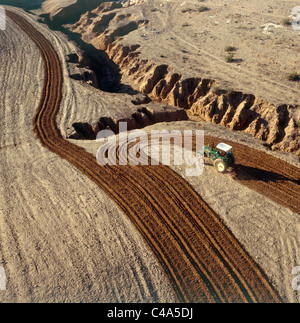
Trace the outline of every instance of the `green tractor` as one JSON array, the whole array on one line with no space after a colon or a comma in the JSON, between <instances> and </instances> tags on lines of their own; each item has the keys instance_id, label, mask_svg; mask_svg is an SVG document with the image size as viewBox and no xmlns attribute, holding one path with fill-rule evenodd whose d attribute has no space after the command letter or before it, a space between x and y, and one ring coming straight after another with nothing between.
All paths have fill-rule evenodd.
<instances>
[{"instance_id":1,"label":"green tractor","mask_svg":"<svg viewBox=\"0 0 300 323\"><path fill-rule=\"evenodd\" d=\"M218 172L222 173L226 172L227 168L233 166L235 162L235 159L232 152L232 148L231 146L224 143L219 143L215 148L213 147L207 146L203 146L198 153L201 156L208 158L212 160L214 164L214 166Z\"/></svg>"}]
</instances>

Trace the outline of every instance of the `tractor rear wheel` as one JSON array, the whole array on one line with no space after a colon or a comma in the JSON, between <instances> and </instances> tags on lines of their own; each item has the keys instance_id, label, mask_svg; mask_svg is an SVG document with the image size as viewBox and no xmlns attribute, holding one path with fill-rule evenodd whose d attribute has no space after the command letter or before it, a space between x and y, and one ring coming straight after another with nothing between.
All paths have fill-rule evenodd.
<instances>
[{"instance_id":1,"label":"tractor rear wheel","mask_svg":"<svg viewBox=\"0 0 300 323\"><path fill-rule=\"evenodd\" d=\"M226 171L228 167L227 163L222 159L216 159L214 162L214 166L218 172L222 173L226 172Z\"/></svg>"}]
</instances>

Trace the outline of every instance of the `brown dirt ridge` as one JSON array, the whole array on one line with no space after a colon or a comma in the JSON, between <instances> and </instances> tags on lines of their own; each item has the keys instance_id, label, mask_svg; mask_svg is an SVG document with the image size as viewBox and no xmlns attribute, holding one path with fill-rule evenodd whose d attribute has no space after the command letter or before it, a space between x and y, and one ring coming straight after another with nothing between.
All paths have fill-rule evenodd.
<instances>
[{"instance_id":1,"label":"brown dirt ridge","mask_svg":"<svg viewBox=\"0 0 300 323\"><path fill-rule=\"evenodd\" d=\"M60 104L63 80L60 61L49 41L23 18L13 12L7 11L8 16L23 29L36 44L40 50L44 63L44 85L40 102L33 121L34 132L44 146L72 164L107 193L129 217L154 253L169 279L179 302L282 302L280 297L269 282L265 275L236 239L220 220L218 216L202 199L188 183L168 167L112 166L101 167L93 156L77 146L63 139L56 123L56 117Z\"/></svg>"}]
</instances>

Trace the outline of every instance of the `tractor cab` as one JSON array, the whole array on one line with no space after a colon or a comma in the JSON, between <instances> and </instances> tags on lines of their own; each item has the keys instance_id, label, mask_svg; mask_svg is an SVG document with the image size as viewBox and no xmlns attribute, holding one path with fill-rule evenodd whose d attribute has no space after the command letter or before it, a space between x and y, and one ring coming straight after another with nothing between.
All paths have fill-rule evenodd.
<instances>
[{"instance_id":1,"label":"tractor cab","mask_svg":"<svg viewBox=\"0 0 300 323\"><path fill-rule=\"evenodd\" d=\"M224 156L228 153L226 152L232 152L231 149L232 151L232 146L229 145L224 143L220 143L216 146L215 150L216 148L222 156Z\"/></svg>"}]
</instances>

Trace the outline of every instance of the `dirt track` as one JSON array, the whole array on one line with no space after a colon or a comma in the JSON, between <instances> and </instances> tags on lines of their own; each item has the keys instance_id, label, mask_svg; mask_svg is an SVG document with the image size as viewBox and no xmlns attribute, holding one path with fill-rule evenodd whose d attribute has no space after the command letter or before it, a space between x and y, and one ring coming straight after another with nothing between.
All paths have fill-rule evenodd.
<instances>
[{"instance_id":1,"label":"dirt track","mask_svg":"<svg viewBox=\"0 0 300 323\"><path fill-rule=\"evenodd\" d=\"M62 75L59 59L50 43L24 19L12 12L7 12L8 16L14 20L31 38L37 45L44 61L45 72L44 79L44 86L40 103L33 121L34 131L42 144L50 150L71 163L84 173L110 196L128 216L142 235L157 258L169 279L179 302L281 302L280 298L274 290L261 270L220 220L218 216L205 203L189 184L168 167L158 166L143 167L139 166L110 166L102 167L98 164L93 155L63 139L56 125L56 117L61 99Z\"/></svg>"}]
</instances>

